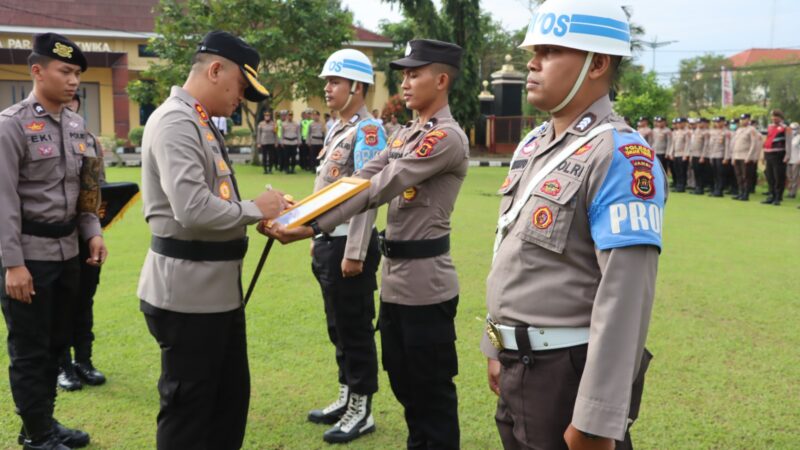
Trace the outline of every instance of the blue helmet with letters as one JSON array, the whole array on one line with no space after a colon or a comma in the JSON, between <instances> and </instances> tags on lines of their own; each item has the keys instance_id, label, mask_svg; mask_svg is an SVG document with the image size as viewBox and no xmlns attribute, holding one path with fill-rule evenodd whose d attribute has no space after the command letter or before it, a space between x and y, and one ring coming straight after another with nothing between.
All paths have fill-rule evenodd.
<instances>
[{"instance_id":1,"label":"blue helmet with letters","mask_svg":"<svg viewBox=\"0 0 800 450\"><path fill-rule=\"evenodd\" d=\"M555 45L595 53L627 57L631 57L631 34L627 15L620 4L613 0L548 0L535 11L528 28L524 41L519 47L531 51L535 45Z\"/></svg>"}]
</instances>

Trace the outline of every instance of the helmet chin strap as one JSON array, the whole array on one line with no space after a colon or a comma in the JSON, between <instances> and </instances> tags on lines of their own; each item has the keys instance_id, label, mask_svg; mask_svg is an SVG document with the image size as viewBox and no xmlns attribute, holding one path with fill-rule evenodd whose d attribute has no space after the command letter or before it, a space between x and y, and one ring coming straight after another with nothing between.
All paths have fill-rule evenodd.
<instances>
[{"instance_id":1,"label":"helmet chin strap","mask_svg":"<svg viewBox=\"0 0 800 450\"><path fill-rule=\"evenodd\" d=\"M340 111L346 111L349 106L351 102L354 95L355 95L356 87L361 82L353 81L351 84L351 88L349 94L348 99L346 103L341 109Z\"/></svg>"},{"instance_id":2,"label":"helmet chin strap","mask_svg":"<svg viewBox=\"0 0 800 450\"><path fill-rule=\"evenodd\" d=\"M588 52L583 66L578 78L577 79L571 90L564 100L557 106L553 109L548 112L555 113L561 110L567 106L572 100L575 96L582 85L589 70L595 52Z\"/></svg>"}]
</instances>

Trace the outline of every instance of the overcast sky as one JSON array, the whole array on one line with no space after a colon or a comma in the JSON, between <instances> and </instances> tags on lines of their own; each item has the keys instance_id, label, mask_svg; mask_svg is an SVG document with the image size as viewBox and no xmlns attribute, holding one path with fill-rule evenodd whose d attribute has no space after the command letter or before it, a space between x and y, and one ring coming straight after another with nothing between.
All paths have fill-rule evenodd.
<instances>
[{"instance_id":1,"label":"overcast sky","mask_svg":"<svg viewBox=\"0 0 800 450\"><path fill-rule=\"evenodd\" d=\"M632 20L645 27L645 40L679 41L657 50L655 67L662 80L666 80L679 69L679 60L713 52L729 56L746 49L775 47L800 49L800 0L624 0L623 4L630 5L633 12ZM353 12L356 20L369 30L377 31L380 20L398 21L402 17L398 8L377 0L342 0L343 4ZM508 29L515 30L526 26L530 16L528 0L481 0L481 8L488 11ZM637 62L649 70L653 67L653 54L649 49L636 56Z\"/></svg>"}]
</instances>

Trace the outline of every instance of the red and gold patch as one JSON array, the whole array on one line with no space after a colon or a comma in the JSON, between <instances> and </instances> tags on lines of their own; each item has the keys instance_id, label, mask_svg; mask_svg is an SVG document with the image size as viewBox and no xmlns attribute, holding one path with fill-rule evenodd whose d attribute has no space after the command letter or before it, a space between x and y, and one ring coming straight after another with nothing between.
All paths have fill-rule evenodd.
<instances>
[{"instance_id":1,"label":"red and gold patch","mask_svg":"<svg viewBox=\"0 0 800 450\"><path fill-rule=\"evenodd\" d=\"M37 132L42 130L45 126L45 122L43 121L33 121L25 125L26 126L24 127L30 131Z\"/></svg>"},{"instance_id":2,"label":"red and gold patch","mask_svg":"<svg viewBox=\"0 0 800 450\"><path fill-rule=\"evenodd\" d=\"M539 229L547 229L552 225L553 221L553 214L551 210L546 206L542 206L535 210L532 217L532 222L533 226Z\"/></svg>"},{"instance_id":3,"label":"red and gold patch","mask_svg":"<svg viewBox=\"0 0 800 450\"><path fill-rule=\"evenodd\" d=\"M337 161L341 159L342 155L341 151L337 149L331 154L330 159L334 161Z\"/></svg>"},{"instance_id":4,"label":"red and gold patch","mask_svg":"<svg viewBox=\"0 0 800 450\"><path fill-rule=\"evenodd\" d=\"M210 131L208 131L205 136L205 137L207 140L207 141L211 142L215 141L215 137L213 133Z\"/></svg>"},{"instance_id":5,"label":"red and gold patch","mask_svg":"<svg viewBox=\"0 0 800 450\"><path fill-rule=\"evenodd\" d=\"M339 176L340 174L340 169L337 167L335 166L330 169L330 176L335 178Z\"/></svg>"},{"instance_id":6,"label":"red and gold patch","mask_svg":"<svg viewBox=\"0 0 800 450\"><path fill-rule=\"evenodd\" d=\"M631 162L634 168L633 172L631 189L633 194L637 197L646 200L652 199L655 195L656 189L653 181L655 177L652 173L653 164L646 161L639 160L635 160Z\"/></svg>"},{"instance_id":7,"label":"red and gold patch","mask_svg":"<svg viewBox=\"0 0 800 450\"><path fill-rule=\"evenodd\" d=\"M377 146L379 141L378 136L378 127L375 125L369 125L361 128L364 134L365 140L366 145L371 146Z\"/></svg>"},{"instance_id":8,"label":"red and gold patch","mask_svg":"<svg viewBox=\"0 0 800 450\"><path fill-rule=\"evenodd\" d=\"M586 144L578 149L574 154L574 156L579 156L587 153L593 149L591 148L593 148L591 144Z\"/></svg>"},{"instance_id":9,"label":"red and gold patch","mask_svg":"<svg viewBox=\"0 0 800 450\"><path fill-rule=\"evenodd\" d=\"M404 142L403 141L399 139L395 139L392 143L391 147L394 148L398 148L402 146Z\"/></svg>"},{"instance_id":10,"label":"red and gold patch","mask_svg":"<svg viewBox=\"0 0 800 450\"><path fill-rule=\"evenodd\" d=\"M508 177L506 177L500 188L502 190L508 187L512 181L510 176Z\"/></svg>"},{"instance_id":11,"label":"red and gold patch","mask_svg":"<svg viewBox=\"0 0 800 450\"><path fill-rule=\"evenodd\" d=\"M219 159L217 162L217 166L220 172L224 172L229 170L228 166L224 159Z\"/></svg>"},{"instance_id":12,"label":"red and gold patch","mask_svg":"<svg viewBox=\"0 0 800 450\"><path fill-rule=\"evenodd\" d=\"M406 201L413 201L416 197L418 192L416 188L415 187L411 187L403 191L403 199Z\"/></svg>"},{"instance_id":13,"label":"red and gold patch","mask_svg":"<svg viewBox=\"0 0 800 450\"><path fill-rule=\"evenodd\" d=\"M619 147L619 151L628 159L638 156L646 158L653 162L654 159L654 154L653 150L645 146L638 144L630 144Z\"/></svg>"},{"instance_id":14,"label":"red and gold patch","mask_svg":"<svg viewBox=\"0 0 800 450\"><path fill-rule=\"evenodd\" d=\"M415 150L417 157L421 158L430 156L433 152L434 146L443 138L447 136L446 132L442 130L435 130L426 134L422 142Z\"/></svg>"},{"instance_id":15,"label":"red and gold patch","mask_svg":"<svg viewBox=\"0 0 800 450\"><path fill-rule=\"evenodd\" d=\"M203 126L208 126L209 117L202 106L198 103L196 103L194 107L196 111L199 115L200 120L200 124Z\"/></svg>"},{"instance_id":16,"label":"red and gold patch","mask_svg":"<svg viewBox=\"0 0 800 450\"><path fill-rule=\"evenodd\" d=\"M80 154L81 153L85 153L86 149L86 147L84 143L79 143L78 145Z\"/></svg>"},{"instance_id":17,"label":"red and gold patch","mask_svg":"<svg viewBox=\"0 0 800 450\"><path fill-rule=\"evenodd\" d=\"M562 187L560 183L557 179L553 179L544 182L540 189L541 192L554 197L558 196L562 190Z\"/></svg>"},{"instance_id":18,"label":"red and gold patch","mask_svg":"<svg viewBox=\"0 0 800 450\"><path fill-rule=\"evenodd\" d=\"M231 187L228 181L222 181L219 187L219 193L220 197L224 200L228 200L231 198L232 194Z\"/></svg>"}]
</instances>

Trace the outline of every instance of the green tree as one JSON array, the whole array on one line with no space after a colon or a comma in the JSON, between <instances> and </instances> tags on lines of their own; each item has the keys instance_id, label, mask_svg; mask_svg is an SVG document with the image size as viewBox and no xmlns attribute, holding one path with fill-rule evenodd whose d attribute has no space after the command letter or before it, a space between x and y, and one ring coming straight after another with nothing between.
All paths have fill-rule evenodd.
<instances>
[{"instance_id":1,"label":"green tree","mask_svg":"<svg viewBox=\"0 0 800 450\"><path fill-rule=\"evenodd\" d=\"M640 116L652 117L657 115L666 116L671 115L673 97L672 90L658 84L655 73L644 74L641 66L631 66L630 70L622 73L619 83L621 91L617 96L614 108L617 113L625 117L634 118Z\"/></svg>"},{"instance_id":2,"label":"green tree","mask_svg":"<svg viewBox=\"0 0 800 450\"><path fill-rule=\"evenodd\" d=\"M757 104L766 109L781 109L787 117L793 120L800 119L800 69L800 59L778 61L764 61L750 66L736 73L734 84L737 99L750 103Z\"/></svg>"},{"instance_id":3,"label":"green tree","mask_svg":"<svg viewBox=\"0 0 800 450\"><path fill-rule=\"evenodd\" d=\"M730 67L730 62L726 56L711 54L682 60L680 64L679 73L673 80L672 86L676 96L675 100L677 110L681 115L685 115L692 111L696 111L721 105L721 67Z\"/></svg>"},{"instance_id":4,"label":"green tree","mask_svg":"<svg viewBox=\"0 0 800 450\"><path fill-rule=\"evenodd\" d=\"M479 0L443 0L439 11L432 0L386 0L387 2L400 5L407 22L400 31L404 32L413 31L413 38L428 38L456 43L464 49L460 75L453 87L450 97L451 109L456 120L466 128L472 128L479 115L479 105L477 99L480 89L478 62L482 41L481 17ZM395 52L386 52L397 56L405 47L405 42L395 44ZM381 30L386 32L385 25ZM390 35L394 41L396 37Z\"/></svg>"},{"instance_id":5,"label":"green tree","mask_svg":"<svg viewBox=\"0 0 800 450\"><path fill-rule=\"evenodd\" d=\"M224 30L241 37L256 49L261 57L260 77L271 92L269 103L276 104L286 99L305 98L320 93L324 84L317 76L325 59L344 42L352 39L352 16L349 11L343 10L339 0L288 0L284 1L264 0L161 0L154 12L156 37L150 40L149 47L159 55L160 62L151 64L143 75L143 79L130 82L128 89L130 96L141 104L159 104L168 96L171 85L182 85L189 71L191 59L202 37L210 30ZM247 125L254 130L256 112L244 107L243 112Z\"/></svg>"}]
</instances>

